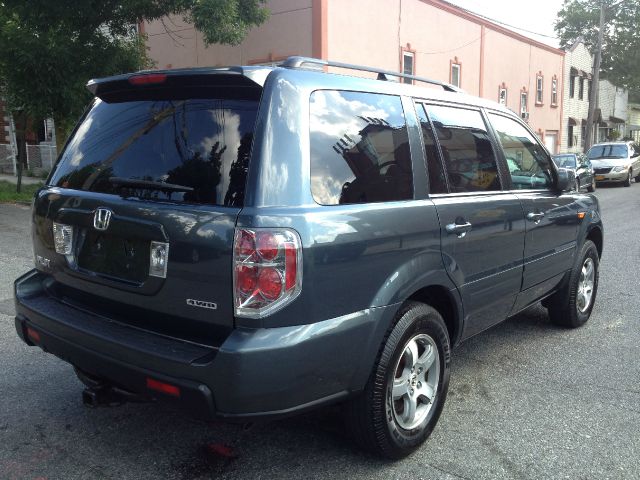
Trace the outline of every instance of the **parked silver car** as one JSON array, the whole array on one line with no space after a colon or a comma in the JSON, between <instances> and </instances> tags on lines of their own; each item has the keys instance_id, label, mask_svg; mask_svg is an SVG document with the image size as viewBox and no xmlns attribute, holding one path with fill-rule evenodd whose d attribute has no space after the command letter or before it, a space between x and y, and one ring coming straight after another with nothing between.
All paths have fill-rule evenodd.
<instances>
[{"instance_id":1,"label":"parked silver car","mask_svg":"<svg viewBox=\"0 0 640 480\"><path fill-rule=\"evenodd\" d=\"M588 153L588 157L592 164L594 169L595 177L596 182L623 182L623 185L627 187L631 185L632 178L635 178L636 182L640 183L640 146L632 142L610 142L608 143L602 143L592 146Z\"/></svg>"}]
</instances>

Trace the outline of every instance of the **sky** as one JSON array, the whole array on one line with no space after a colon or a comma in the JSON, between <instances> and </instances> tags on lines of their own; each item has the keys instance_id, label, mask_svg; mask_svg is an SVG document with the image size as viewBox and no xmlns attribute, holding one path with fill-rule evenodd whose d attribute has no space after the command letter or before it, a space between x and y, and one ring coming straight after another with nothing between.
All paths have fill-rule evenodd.
<instances>
[{"instance_id":1,"label":"sky","mask_svg":"<svg viewBox=\"0 0 640 480\"><path fill-rule=\"evenodd\" d=\"M451 3L476 13L517 27L546 35L555 37L554 24L558 11L562 8L563 0L447 0ZM558 47L559 42L555 39L538 36L518 29L511 28L517 32L547 44Z\"/></svg>"}]
</instances>

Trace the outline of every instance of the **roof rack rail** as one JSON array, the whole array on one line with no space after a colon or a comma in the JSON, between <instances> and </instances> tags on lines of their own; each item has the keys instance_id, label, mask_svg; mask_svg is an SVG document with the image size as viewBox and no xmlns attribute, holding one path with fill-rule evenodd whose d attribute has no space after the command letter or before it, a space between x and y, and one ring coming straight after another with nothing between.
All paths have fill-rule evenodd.
<instances>
[{"instance_id":1,"label":"roof rack rail","mask_svg":"<svg viewBox=\"0 0 640 480\"><path fill-rule=\"evenodd\" d=\"M386 70L361 65L330 61L308 57L296 56L291 56L282 62L281 66L287 68L304 68L305 65L312 65L318 67L324 67L326 66L353 70L364 71L378 74L377 79L387 81L389 76L409 79L442 87L445 91L463 93L461 89L448 83L422 77Z\"/></svg>"}]
</instances>

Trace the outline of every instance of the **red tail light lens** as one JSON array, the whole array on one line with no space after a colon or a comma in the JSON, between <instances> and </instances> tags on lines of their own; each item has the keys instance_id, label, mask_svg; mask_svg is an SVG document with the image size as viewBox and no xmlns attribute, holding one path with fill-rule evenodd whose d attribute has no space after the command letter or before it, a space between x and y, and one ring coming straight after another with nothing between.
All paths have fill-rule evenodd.
<instances>
[{"instance_id":1,"label":"red tail light lens","mask_svg":"<svg viewBox=\"0 0 640 480\"><path fill-rule=\"evenodd\" d=\"M142 74L129 77L128 81L132 85L138 85L136 86L144 85L157 84L164 83L167 78L167 74Z\"/></svg>"},{"instance_id":2,"label":"red tail light lens","mask_svg":"<svg viewBox=\"0 0 640 480\"><path fill-rule=\"evenodd\" d=\"M268 315L280 309L297 297L301 290L302 280L302 250L300 238L295 231L288 229L237 229L234 242L234 294L235 312L238 317L260 318Z\"/></svg>"},{"instance_id":3,"label":"red tail light lens","mask_svg":"<svg viewBox=\"0 0 640 480\"><path fill-rule=\"evenodd\" d=\"M179 387L156 380L152 378L146 377L146 384L147 388L172 396L176 397L180 397L181 393Z\"/></svg>"}]
</instances>

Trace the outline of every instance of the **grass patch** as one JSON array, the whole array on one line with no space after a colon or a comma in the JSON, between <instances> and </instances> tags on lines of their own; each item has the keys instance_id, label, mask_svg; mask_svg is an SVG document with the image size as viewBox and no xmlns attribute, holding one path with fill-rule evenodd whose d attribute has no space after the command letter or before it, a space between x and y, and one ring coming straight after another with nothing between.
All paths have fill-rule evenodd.
<instances>
[{"instance_id":1,"label":"grass patch","mask_svg":"<svg viewBox=\"0 0 640 480\"><path fill-rule=\"evenodd\" d=\"M31 202L32 199L36 191L41 187L42 183L31 185L22 184L21 193L16 193L16 185L12 183L2 180L4 181L0 181L0 203L23 202Z\"/></svg>"}]
</instances>

